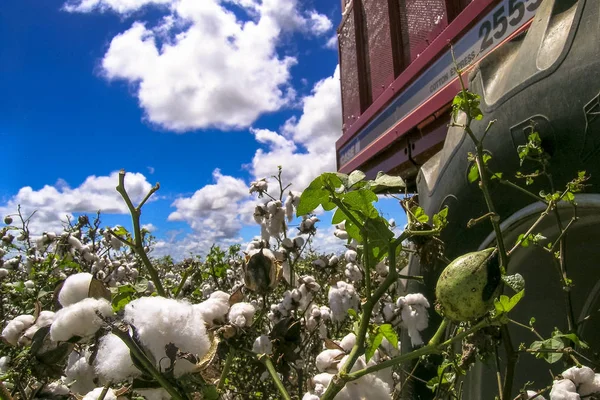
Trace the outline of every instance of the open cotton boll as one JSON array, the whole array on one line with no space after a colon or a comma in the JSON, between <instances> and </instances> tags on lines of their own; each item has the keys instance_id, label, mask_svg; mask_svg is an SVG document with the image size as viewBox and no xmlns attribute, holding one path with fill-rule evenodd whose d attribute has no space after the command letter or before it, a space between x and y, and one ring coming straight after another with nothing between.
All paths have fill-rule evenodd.
<instances>
[{"instance_id":1,"label":"open cotton boll","mask_svg":"<svg viewBox=\"0 0 600 400\"><path fill-rule=\"evenodd\" d=\"M100 339L97 355L95 361L95 370L99 377L105 382L116 382L141 375L141 372L134 365L131 358L129 349L121 339L111 332Z\"/></svg>"},{"instance_id":2,"label":"open cotton boll","mask_svg":"<svg viewBox=\"0 0 600 400\"><path fill-rule=\"evenodd\" d=\"M70 276L65 280L58 297L59 303L64 307L65 307L78 302L88 297L90 285L93 276L89 273L79 273Z\"/></svg>"},{"instance_id":3,"label":"open cotton boll","mask_svg":"<svg viewBox=\"0 0 600 400\"><path fill-rule=\"evenodd\" d=\"M584 383L581 384L578 391L581 396L588 396L592 394L599 394L600 392L600 373L596 373L593 379Z\"/></svg>"},{"instance_id":4,"label":"open cotton boll","mask_svg":"<svg viewBox=\"0 0 600 400\"><path fill-rule=\"evenodd\" d=\"M528 399L542 400L546 400L546 398L544 396L540 395L538 395L536 391L529 390L528 389L526 393Z\"/></svg>"},{"instance_id":5,"label":"open cotton boll","mask_svg":"<svg viewBox=\"0 0 600 400\"><path fill-rule=\"evenodd\" d=\"M326 349L317 355L315 362L318 371L323 372L330 372L334 373L337 372L337 367L340 360L344 354L344 352L338 349Z\"/></svg>"},{"instance_id":6,"label":"open cotton boll","mask_svg":"<svg viewBox=\"0 0 600 400\"><path fill-rule=\"evenodd\" d=\"M214 326L215 322L224 322L226 316L229 311L229 294L222 291L214 291L207 300L201 303L193 305L194 309L201 314L202 317L208 325L210 327Z\"/></svg>"},{"instance_id":7,"label":"open cotton boll","mask_svg":"<svg viewBox=\"0 0 600 400\"><path fill-rule=\"evenodd\" d=\"M86 337L93 335L104 323L96 313L98 312L105 317L113 316L114 314L110 302L104 299L87 298L77 303L72 304L62 309L55 313L54 321L51 326L50 331L50 336L53 341L66 341L75 336Z\"/></svg>"},{"instance_id":8,"label":"open cotton boll","mask_svg":"<svg viewBox=\"0 0 600 400\"><path fill-rule=\"evenodd\" d=\"M84 396L82 400L98 400L104 389L103 387L99 387L89 392ZM113 390L109 388L107 392L104 397L104 400L117 400L117 396Z\"/></svg>"},{"instance_id":9,"label":"open cotton boll","mask_svg":"<svg viewBox=\"0 0 600 400\"><path fill-rule=\"evenodd\" d=\"M14 346L16 346L18 341L21 336L27 329L33 325L35 318L31 315L20 315L15 318L9 322L2 332L2 337L9 343Z\"/></svg>"},{"instance_id":10,"label":"open cotton boll","mask_svg":"<svg viewBox=\"0 0 600 400\"><path fill-rule=\"evenodd\" d=\"M314 394L312 394L309 392L308 392L303 395L302 400L319 400L320 398L320 397Z\"/></svg>"},{"instance_id":11,"label":"open cotton boll","mask_svg":"<svg viewBox=\"0 0 600 400\"><path fill-rule=\"evenodd\" d=\"M65 384L60 381L55 381L45 385L41 392L41 394L49 395L50 397L55 396L65 396L69 394L70 390Z\"/></svg>"},{"instance_id":12,"label":"open cotton boll","mask_svg":"<svg viewBox=\"0 0 600 400\"><path fill-rule=\"evenodd\" d=\"M30 344L35 334L40 328L45 327L52 324L55 314L54 312L46 310L40 312L37 319L33 325L27 329L21 337L18 342L20 344Z\"/></svg>"},{"instance_id":13,"label":"open cotton boll","mask_svg":"<svg viewBox=\"0 0 600 400\"><path fill-rule=\"evenodd\" d=\"M554 380L550 395L551 400L580 400L580 396L576 390L576 385L569 379L562 379L560 380Z\"/></svg>"},{"instance_id":14,"label":"open cotton boll","mask_svg":"<svg viewBox=\"0 0 600 400\"><path fill-rule=\"evenodd\" d=\"M340 341L339 345L347 352L351 352L350 351L354 346L356 342L356 335L353 333L351 333L347 335Z\"/></svg>"},{"instance_id":15,"label":"open cotton boll","mask_svg":"<svg viewBox=\"0 0 600 400\"><path fill-rule=\"evenodd\" d=\"M343 281L340 281L330 287L328 295L329 304L331 312L331 316L332 320L337 322L342 321L347 317L347 313L350 308L358 309L359 299L353 285L350 284Z\"/></svg>"},{"instance_id":16,"label":"open cotton boll","mask_svg":"<svg viewBox=\"0 0 600 400\"><path fill-rule=\"evenodd\" d=\"M253 344L253 346L252 350L254 353L261 354L271 354L272 352L272 344L268 336L264 334L258 337L257 337Z\"/></svg>"},{"instance_id":17,"label":"open cotton boll","mask_svg":"<svg viewBox=\"0 0 600 400\"><path fill-rule=\"evenodd\" d=\"M69 385L72 392L80 394L85 394L92 390L96 386L94 382L95 375L93 367L90 365L89 360L92 354L88 351L79 352L74 350L70 353L67 361L67 365L65 369L65 378L64 380L65 384Z\"/></svg>"},{"instance_id":18,"label":"open cotton boll","mask_svg":"<svg viewBox=\"0 0 600 400\"><path fill-rule=\"evenodd\" d=\"M418 346L423 344L423 341L420 332L428 327L428 311L429 303L423 295L419 293L414 293L397 299L396 305L401 309L402 327L407 330L413 346Z\"/></svg>"},{"instance_id":19,"label":"open cotton boll","mask_svg":"<svg viewBox=\"0 0 600 400\"><path fill-rule=\"evenodd\" d=\"M0 358L0 374L5 374L7 371L8 373L9 366L11 359L9 356L3 356L1 357Z\"/></svg>"},{"instance_id":20,"label":"open cotton boll","mask_svg":"<svg viewBox=\"0 0 600 400\"><path fill-rule=\"evenodd\" d=\"M579 367L574 366L566 370L561 374L565 379L569 379L575 383L578 386L582 384L593 380L595 375L594 371L590 368L585 366Z\"/></svg>"},{"instance_id":21,"label":"open cotton boll","mask_svg":"<svg viewBox=\"0 0 600 400\"><path fill-rule=\"evenodd\" d=\"M157 388L155 389L136 389L135 392L143 397L147 400L169 400L173 397L163 388Z\"/></svg>"},{"instance_id":22,"label":"open cotton boll","mask_svg":"<svg viewBox=\"0 0 600 400\"><path fill-rule=\"evenodd\" d=\"M169 360L166 356L165 346L172 342L180 351L190 353L202 358L210 348L210 344L203 315L197 308L186 302L162 297L144 297L131 302L125 307L124 320L136 327L141 342L152 354L157 362L161 362L160 367L164 370L168 365ZM195 365L185 360L179 360L175 363L174 374L178 377L195 369Z\"/></svg>"},{"instance_id":23,"label":"open cotton boll","mask_svg":"<svg viewBox=\"0 0 600 400\"><path fill-rule=\"evenodd\" d=\"M234 325L239 327L250 326L252 322L253 317L257 309L250 303L241 302L235 304L231 306L229 313L229 322Z\"/></svg>"}]
</instances>

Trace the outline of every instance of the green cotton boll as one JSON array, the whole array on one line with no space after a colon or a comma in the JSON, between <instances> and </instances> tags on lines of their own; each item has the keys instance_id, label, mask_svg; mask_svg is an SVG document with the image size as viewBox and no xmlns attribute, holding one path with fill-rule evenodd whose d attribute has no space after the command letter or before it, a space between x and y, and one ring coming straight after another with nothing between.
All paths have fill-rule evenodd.
<instances>
[{"instance_id":1,"label":"green cotton boll","mask_svg":"<svg viewBox=\"0 0 600 400\"><path fill-rule=\"evenodd\" d=\"M457 258L448 265L441 274L436 287L436 295L439 308L444 316L456 322L471 321L484 316L493 306L494 299L499 293L501 278L497 255L493 255L494 247L480 251L466 254Z\"/></svg>"}]
</instances>

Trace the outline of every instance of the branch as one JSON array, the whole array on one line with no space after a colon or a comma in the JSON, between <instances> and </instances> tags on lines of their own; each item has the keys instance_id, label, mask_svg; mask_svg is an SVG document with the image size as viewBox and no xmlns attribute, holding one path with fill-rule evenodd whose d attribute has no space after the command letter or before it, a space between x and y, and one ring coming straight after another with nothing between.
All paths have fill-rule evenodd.
<instances>
[{"instance_id":1,"label":"branch","mask_svg":"<svg viewBox=\"0 0 600 400\"><path fill-rule=\"evenodd\" d=\"M291 398L282 382L281 381L269 356L265 355L259 358L263 363L266 367L281 395L285 400L291 400Z\"/></svg>"},{"instance_id":2,"label":"branch","mask_svg":"<svg viewBox=\"0 0 600 400\"><path fill-rule=\"evenodd\" d=\"M152 188L138 207L134 206L125 188L124 182L125 176L125 171L121 170L119 173L119 182L116 188L117 192L121 195L127 205L132 218L135 242L133 246L129 245L135 253L139 256L146 267L156 288L158 294L163 297L166 297L166 293L159 277L158 272L148 257L143 247L140 223L141 207L153 193L157 191L159 187L158 183Z\"/></svg>"}]
</instances>

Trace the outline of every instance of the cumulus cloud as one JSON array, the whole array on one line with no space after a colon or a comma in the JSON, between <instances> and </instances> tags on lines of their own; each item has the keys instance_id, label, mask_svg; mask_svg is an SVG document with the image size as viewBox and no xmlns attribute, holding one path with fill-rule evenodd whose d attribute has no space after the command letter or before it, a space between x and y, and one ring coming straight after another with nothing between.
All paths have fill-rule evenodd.
<instances>
[{"instance_id":1,"label":"cumulus cloud","mask_svg":"<svg viewBox=\"0 0 600 400\"><path fill-rule=\"evenodd\" d=\"M216 169L213 173L214 184L207 185L198 190L190 197L182 197L175 200L172 205L176 210L169 215L168 221L186 221L196 233L204 232L215 238L230 238L236 235L241 227L241 223L238 214L238 208L241 202L249 197L249 188L242 179L221 174L220 170Z\"/></svg>"},{"instance_id":2,"label":"cumulus cloud","mask_svg":"<svg viewBox=\"0 0 600 400\"><path fill-rule=\"evenodd\" d=\"M279 55L282 33L297 31L319 36L329 31L333 25L328 17L313 10L301 11L297 0L201 0L73 0L64 5L64 9L72 12L111 11L122 14L127 14L149 5L161 5L168 13L160 23L153 25L143 21L135 21L131 27L113 38L101 62L102 73L109 80L121 80L134 85L136 95L148 121L159 126L178 132L207 128L234 129L248 128L261 114L274 112L291 103L296 95L291 83L290 68L298 62L294 56ZM235 7L242 9L243 13L233 13Z\"/></svg>"},{"instance_id":3,"label":"cumulus cloud","mask_svg":"<svg viewBox=\"0 0 600 400\"><path fill-rule=\"evenodd\" d=\"M259 149L255 154L250 167L252 174L258 178L272 175L279 165L283 165L283 178L289 182L293 182L294 190L302 190L317 176L322 172L335 170L336 166L335 157L335 142L341 133L341 102L339 76L339 67L336 67L333 75L316 83L311 94L302 100L303 107L302 114L299 118L294 117L288 120L279 133L256 129L252 131L259 142L267 145L267 149Z\"/></svg>"},{"instance_id":4,"label":"cumulus cloud","mask_svg":"<svg viewBox=\"0 0 600 400\"><path fill-rule=\"evenodd\" d=\"M62 227L61 221L65 221L69 218L73 218L73 213L94 213L99 210L106 214L127 214L128 210L121 196L116 192L115 188L118 182L118 172L116 171L107 176L89 176L79 187L71 188L64 180L60 179L55 186L47 185L37 190L29 186L21 188L16 195L9 199L7 203L0 207L0 215L12 214L16 212L19 205L24 216L28 216L35 211L35 217L31 219L30 229L35 235L47 230L61 231ZM125 180L125 186L133 202L137 204L148 192L152 186L142 173L127 173Z\"/></svg>"}]
</instances>

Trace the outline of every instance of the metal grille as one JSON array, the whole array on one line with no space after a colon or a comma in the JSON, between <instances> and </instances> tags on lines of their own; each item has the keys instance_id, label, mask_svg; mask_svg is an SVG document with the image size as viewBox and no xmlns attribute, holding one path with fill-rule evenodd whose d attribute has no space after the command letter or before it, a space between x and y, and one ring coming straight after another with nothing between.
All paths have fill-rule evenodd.
<instances>
[{"instance_id":1,"label":"metal grille","mask_svg":"<svg viewBox=\"0 0 600 400\"><path fill-rule=\"evenodd\" d=\"M364 0L364 5L365 11L368 42L369 60L372 97L373 102L378 96L382 94L386 87L392 83L394 79L394 71L393 48L391 40L390 21L388 6L387 1L375 0Z\"/></svg>"},{"instance_id":2,"label":"metal grille","mask_svg":"<svg viewBox=\"0 0 600 400\"><path fill-rule=\"evenodd\" d=\"M354 123L356 119L360 114L360 101L358 71L356 46L354 12L349 12L343 23L339 30L339 37L340 65L343 117L343 128L344 130Z\"/></svg>"},{"instance_id":3,"label":"metal grille","mask_svg":"<svg viewBox=\"0 0 600 400\"><path fill-rule=\"evenodd\" d=\"M405 48L410 48L410 62L414 61L417 57L442 31L447 26L448 22L445 0L398 0L400 8L401 26L402 31L405 42Z\"/></svg>"}]
</instances>

